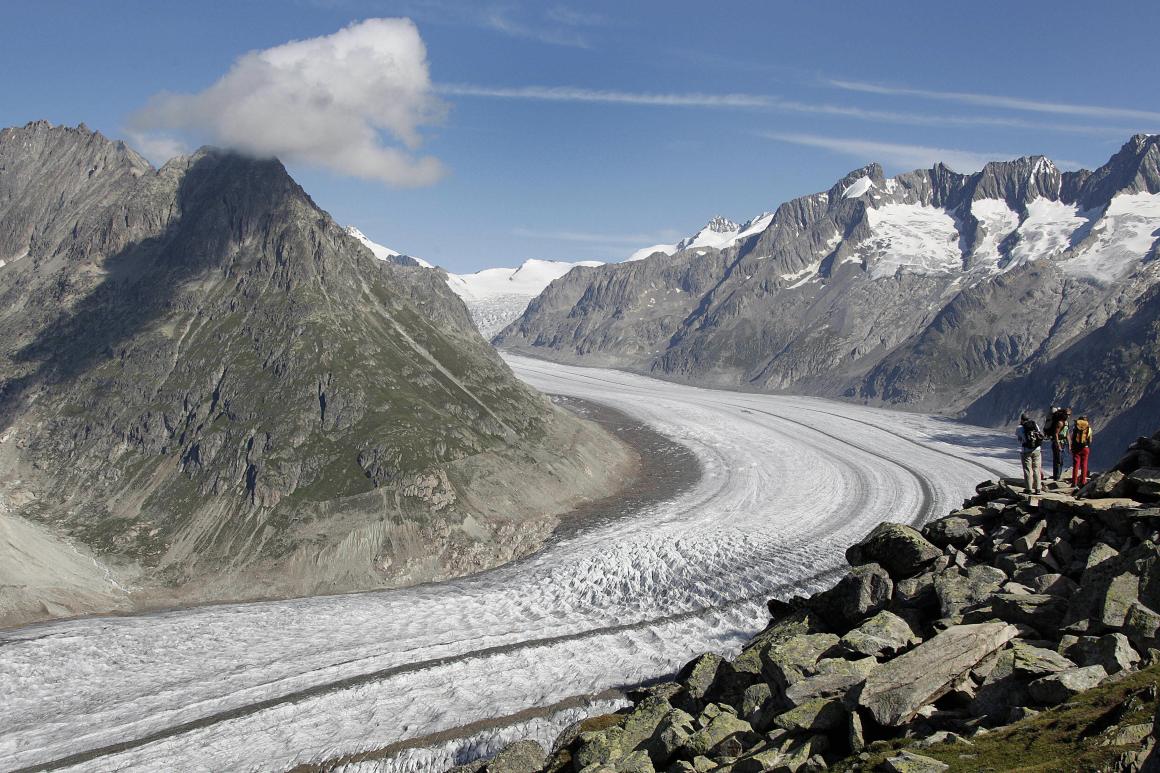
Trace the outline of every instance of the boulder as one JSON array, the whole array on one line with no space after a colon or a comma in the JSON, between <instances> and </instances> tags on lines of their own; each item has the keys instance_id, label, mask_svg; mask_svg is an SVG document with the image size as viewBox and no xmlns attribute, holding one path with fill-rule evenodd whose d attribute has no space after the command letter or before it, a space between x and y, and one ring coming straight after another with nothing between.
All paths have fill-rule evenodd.
<instances>
[{"instance_id":1,"label":"boulder","mask_svg":"<svg viewBox=\"0 0 1160 773\"><path fill-rule=\"evenodd\" d=\"M875 562L854 566L833 588L813 596L807 602L808 608L816 612L828 625L837 630L846 631L885 607L890 600L893 592L893 583L887 571Z\"/></svg>"},{"instance_id":2,"label":"boulder","mask_svg":"<svg viewBox=\"0 0 1160 773\"><path fill-rule=\"evenodd\" d=\"M1131 604L1127 613L1123 630L1132 642L1142 649L1153 648L1159 643L1160 621L1160 615L1142 603L1138 601Z\"/></svg>"},{"instance_id":3,"label":"boulder","mask_svg":"<svg viewBox=\"0 0 1160 773\"><path fill-rule=\"evenodd\" d=\"M939 773L949 770L949 765L935 759L909 751L904 750L895 756L887 758L883 764L883 769L892 773Z\"/></svg>"},{"instance_id":4,"label":"boulder","mask_svg":"<svg viewBox=\"0 0 1160 773\"><path fill-rule=\"evenodd\" d=\"M713 718L704 726L689 736L684 746L687 756L704 755L708 756L711 750L727 738L739 733L753 734L753 728L749 723L728 712L721 712Z\"/></svg>"},{"instance_id":5,"label":"boulder","mask_svg":"<svg viewBox=\"0 0 1160 773\"><path fill-rule=\"evenodd\" d=\"M512 743L504 747L486 766L487 773L534 773L542 769L546 760L546 752L539 743L529 740L525 740Z\"/></svg>"},{"instance_id":6,"label":"boulder","mask_svg":"<svg viewBox=\"0 0 1160 773\"><path fill-rule=\"evenodd\" d=\"M981 663L975 678L982 677L982 681L969 705L970 714L984 719L986 724L992 725L1005 722L1012 708L1028 701L1025 685L1027 680L1026 675L1015 673L1015 656L1013 650L1004 650L985 663Z\"/></svg>"},{"instance_id":7,"label":"boulder","mask_svg":"<svg viewBox=\"0 0 1160 773\"><path fill-rule=\"evenodd\" d=\"M1110 471L1093 477L1080 489L1076 496L1080 499L1093 499L1115 497L1119 496L1123 493L1122 482L1125 477L1123 473L1117 470Z\"/></svg>"},{"instance_id":8,"label":"boulder","mask_svg":"<svg viewBox=\"0 0 1160 773\"><path fill-rule=\"evenodd\" d=\"M970 523L966 518L952 515L930 522L924 526L921 533L926 539L939 548L950 546L961 549L969 545L975 536Z\"/></svg>"},{"instance_id":9,"label":"boulder","mask_svg":"<svg viewBox=\"0 0 1160 773\"><path fill-rule=\"evenodd\" d=\"M842 637L840 644L847 652L857 655L877 657L892 657L896 654L920 641L906 621L892 612L884 610L879 612L858 627Z\"/></svg>"},{"instance_id":10,"label":"boulder","mask_svg":"<svg viewBox=\"0 0 1160 773\"><path fill-rule=\"evenodd\" d=\"M815 673L815 665L823 653L832 648L839 642L839 637L832 633L796 635L784 641L771 644L762 654L765 674L770 681L784 689L809 675Z\"/></svg>"},{"instance_id":11,"label":"boulder","mask_svg":"<svg viewBox=\"0 0 1160 773\"><path fill-rule=\"evenodd\" d=\"M615 767L616 773L655 773L655 769L650 758L646 752L642 750L637 750L630 753L616 763Z\"/></svg>"},{"instance_id":12,"label":"boulder","mask_svg":"<svg viewBox=\"0 0 1160 773\"><path fill-rule=\"evenodd\" d=\"M734 672L760 676L763 672L762 652L777 643L786 641L796 635L818 633L824 631L824 626L817 614L801 606L787 610L776 616L765 629L750 640L742 651L732 662ZM771 605L777 600L771 600Z\"/></svg>"},{"instance_id":13,"label":"boulder","mask_svg":"<svg viewBox=\"0 0 1160 773\"><path fill-rule=\"evenodd\" d=\"M1068 598L1078 590L1078 583L1062 574L1054 573L1039 575L1032 582L1031 588L1034 593L1060 596Z\"/></svg>"},{"instance_id":14,"label":"boulder","mask_svg":"<svg viewBox=\"0 0 1160 773\"><path fill-rule=\"evenodd\" d=\"M1035 678L1077 667L1077 663L1052 650L1034 646L1018 639L1013 643L1012 650L1013 662L1012 666L1014 672L1028 677Z\"/></svg>"},{"instance_id":15,"label":"boulder","mask_svg":"<svg viewBox=\"0 0 1160 773\"><path fill-rule=\"evenodd\" d=\"M821 732L830 730L845 724L847 712L840 700L833 699L817 698L798 705L776 716L773 721L774 725L791 733L799 733L808 731Z\"/></svg>"},{"instance_id":16,"label":"boulder","mask_svg":"<svg viewBox=\"0 0 1160 773\"><path fill-rule=\"evenodd\" d=\"M935 701L984 658L1017 636L1017 628L1005 623L982 623L974 625L958 625L945 630L912 650L876 668L868 677L858 698L858 704L869 712L879 724L895 727L909 720L919 708Z\"/></svg>"},{"instance_id":17,"label":"boulder","mask_svg":"<svg viewBox=\"0 0 1160 773\"><path fill-rule=\"evenodd\" d=\"M1017 552L1026 553L1030 551L1031 547L1037 543L1045 530L1047 525L1045 520L1039 520L1023 535L1013 542L1013 547Z\"/></svg>"},{"instance_id":18,"label":"boulder","mask_svg":"<svg viewBox=\"0 0 1160 773\"><path fill-rule=\"evenodd\" d=\"M1157 568L1157 545L1147 542L1093 564L1089 555L1089 567L1084 572L1079 583L1079 590L1071 597L1064 623L1069 630L1094 633L1120 629L1125 623L1129 608L1140 599L1141 577L1145 577L1150 587Z\"/></svg>"},{"instance_id":19,"label":"boulder","mask_svg":"<svg viewBox=\"0 0 1160 773\"><path fill-rule=\"evenodd\" d=\"M924 611L935 608L938 604L938 600L934 584L936 576L933 572L925 572L915 577L903 579L895 582L891 606L896 610L904 610L909 609Z\"/></svg>"},{"instance_id":20,"label":"boulder","mask_svg":"<svg viewBox=\"0 0 1160 773\"><path fill-rule=\"evenodd\" d=\"M1133 649L1127 636L1121 633L1111 633L1099 637L1089 636L1077 637L1074 643L1064 648L1062 641L1060 649L1080 666L1101 665L1109 675L1123 671L1133 670L1140 659L1140 655Z\"/></svg>"},{"instance_id":21,"label":"boulder","mask_svg":"<svg viewBox=\"0 0 1160 773\"><path fill-rule=\"evenodd\" d=\"M1138 469L1126 477L1125 484L1129 491L1139 498L1151 499L1160 498L1160 468L1152 467Z\"/></svg>"},{"instance_id":22,"label":"boulder","mask_svg":"<svg viewBox=\"0 0 1160 773\"><path fill-rule=\"evenodd\" d=\"M1077 694L1099 685L1108 676L1103 666L1095 665L1069 669L1042 677L1031 682L1028 686L1028 691L1032 698L1044 705L1055 705L1067 700Z\"/></svg>"},{"instance_id":23,"label":"boulder","mask_svg":"<svg viewBox=\"0 0 1160 773\"><path fill-rule=\"evenodd\" d=\"M683 710L675 709L666 715L658 726L653 742L648 746L654 763L662 765L676 754L678 750L686 746L690 737L695 731L694 718Z\"/></svg>"},{"instance_id":24,"label":"boulder","mask_svg":"<svg viewBox=\"0 0 1160 773\"><path fill-rule=\"evenodd\" d=\"M1041 594L996 593L991 596L991 616L1009 623L1028 625L1045 634L1057 630L1068 609L1068 599L1053 595Z\"/></svg>"},{"instance_id":25,"label":"boulder","mask_svg":"<svg viewBox=\"0 0 1160 773\"><path fill-rule=\"evenodd\" d=\"M892 578L902 578L914 576L925 566L942 555L942 551L926 539L914 528L900 524L885 522L876 527L863 540L847 549L846 554L847 561L853 566L875 563L884 567Z\"/></svg>"},{"instance_id":26,"label":"boulder","mask_svg":"<svg viewBox=\"0 0 1160 773\"><path fill-rule=\"evenodd\" d=\"M869 674L878 664L874 658L868 657L853 661L840 658L824 659L816 664L816 674L802 679L788 686L784 694L786 703L795 706L819 698L844 698L855 688L863 682Z\"/></svg>"},{"instance_id":27,"label":"boulder","mask_svg":"<svg viewBox=\"0 0 1160 773\"><path fill-rule=\"evenodd\" d=\"M998 589L1008 577L1000 570L984 564L979 564L969 568L964 575L952 570L941 572L934 580L934 591L938 600L939 612L942 617L950 617L961 614L967 609L982 602Z\"/></svg>"}]
</instances>

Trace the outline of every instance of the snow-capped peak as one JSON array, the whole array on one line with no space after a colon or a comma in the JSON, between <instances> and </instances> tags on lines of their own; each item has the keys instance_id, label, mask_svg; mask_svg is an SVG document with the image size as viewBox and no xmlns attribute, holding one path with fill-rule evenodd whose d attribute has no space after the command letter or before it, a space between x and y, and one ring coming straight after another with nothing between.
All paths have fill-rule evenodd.
<instances>
[{"instance_id":1,"label":"snow-capped peak","mask_svg":"<svg viewBox=\"0 0 1160 773\"><path fill-rule=\"evenodd\" d=\"M682 251L697 248L709 248L722 250L734 245L738 241L759 233L767 228L773 217L772 213L765 212L740 225L724 216L715 216L699 231L675 244L661 244L638 250L628 257L625 262L630 262L644 259L657 252L672 255Z\"/></svg>"},{"instance_id":2,"label":"snow-capped peak","mask_svg":"<svg viewBox=\"0 0 1160 773\"><path fill-rule=\"evenodd\" d=\"M352 225L346 227L347 233L359 241L370 250L375 257L381 260L388 261L392 258L398 257L404 254L371 240L356 227ZM432 264L410 255L407 256L424 268L433 268Z\"/></svg>"}]
</instances>

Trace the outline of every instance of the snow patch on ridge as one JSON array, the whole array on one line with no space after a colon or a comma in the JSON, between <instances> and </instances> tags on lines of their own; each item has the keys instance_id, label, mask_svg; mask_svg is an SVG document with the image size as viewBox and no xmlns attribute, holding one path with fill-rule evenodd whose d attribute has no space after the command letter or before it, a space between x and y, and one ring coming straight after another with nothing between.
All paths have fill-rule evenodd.
<instances>
[{"instance_id":1,"label":"snow patch on ridge","mask_svg":"<svg viewBox=\"0 0 1160 773\"><path fill-rule=\"evenodd\" d=\"M1089 239L1078 254L1062 262L1063 269L1070 274L1103 281L1113 281L1128 274L1134 265L1150 252L1160 237L1160 194L1137 193L1114 196L1102 217L1091 226Z\"/></svg>"},{"instance_id":2,"label":"snow patch on ridge","mask_svg":"<svg viewBox=\"0 0 1160 773\"><path fill-rule=\"evenodd\" d=\"M355 226L346 226L347 233L359 241L371 251L378 260L389 261L391 258L398 257L403 254L371 240ZM424 268L433 268L433 265L417 257L406 255Z\"/></svg>"},{"instance_id":3,"label":"snow patch on ridge","mask_svg":"<svg viewBox=\"0 0 1160 773\"><path fill-rule=\"evenodd\" d=\"M863 176L845 188L842 194L843 199L854 198L860 197L867 193L875 185L869 177Z\"/></svg>"},{"instance_id":4,"label":"snow patch on ridge","mask_svg":"<svg viewBox=\"0 0 1160 773\"><path fill-rule=\"evenodd\" d=\"M1003 258L998 246L1019 224L1018 214L1010 209L1005 201L996 199L982 199L971 202L971 212L980 223L980 233L972 254L972 268L997 270Z\"/></svg>"},{"instance_id":5,"label":"snow patch on ridge","mask_svg":"<svg viewBox=\"0 0 1160 773\"><path fill-rule=\"evenodd\" d=\"M638 250L628 257L625 262L631 262L641 260L659 252L670 256L682 251L701 248L725 250L742 240L759 234L767 228L772 221L774 214L765 212L742 225L738 225L720 217L714 218L703 228L692 236L674 244L660 244Z\"/></svg>"},{"instance_id":6,"label":"snow patch on ridge","mask_svg":"<svg viewBox=\"0 0 1160 773\"><path fill-rule=\"evenodd\" d=\"M959 244L959 234L954 217L944 209L916 204L889 204L880 208L867 210L867 215L872 236L859 245L857 252L865 262L873 279L892 277L900 270L920 274L945 273L961 270L962 260Z\"/></svg>"}]
</instances>

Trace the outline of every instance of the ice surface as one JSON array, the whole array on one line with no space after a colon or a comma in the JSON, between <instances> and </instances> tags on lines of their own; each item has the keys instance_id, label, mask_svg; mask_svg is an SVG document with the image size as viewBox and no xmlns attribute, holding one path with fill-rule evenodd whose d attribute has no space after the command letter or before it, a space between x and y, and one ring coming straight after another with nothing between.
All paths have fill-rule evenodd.
<instances>
[{"instance_id":1,"label":"ice surface","mask_svg":"<svg viewBox=\"0 0 1160 773\"><path fill-rule=\"evenodd\" d=\"M999 250L999 245L1019 224L1018 214L1010 209L1005 201L994 199L982 199L971 202L971 212L980 222L981 230L972 255L971 268L989 271L999 270L999 265L1003 257Z\"/></svg>"},{"instance_id":2,"label":"ice surface","mask_svg":"<svg viewBox=\"0 0 1160 773\"><path fill-rule=\"evenodd\" d=\"M867 263L872 278L879 279L894 276L898 270L920 274L956 272L962 269L962 257L959 245L959 235L954 217L944 209L916 204L888 204L882 207L866 210L872 236L859 245L857 252Z\"/></svg>"},{"instance_id":3,"label":"ice surface","mask_svg":"<svg viewBox=\"0 0 1160 773\"><path fill-rule=\"evenodd\" d=\"M524 262L519 268L496 268L483 270L472 274L447 274L447 282L450 288L464 300L482 334L489 338L521 315L531 300L536 297L554 280L565 275L576 266L594 267L602 264L595 261L563 262L532 259Z\"/></svg>"},{"instance_id":4,"label":"ice surface","mask_svg":"<svg viewBox=\"0 0 1160 773\"><path fill-rule=\"evenodd\" d=\"M1102 217L1091 227L1090 239L1085 241L1076 255L1061 264L1068 273L1107 282L1119 279L1129 273L1153 247L1160 237L1160 194L1138 193L1117 195L1113 198Z\"/></svg>"},{"instance_id":5,"label":"ice surface","mask_svg":"<svg viewBox=\"0 0 1160 773\"><path fill-rule=\"evenodd\" d=\"M409 741L418 748L397 755L393 769L438 770L445 738L422 739L476 723L515 727L529 708L547 707L672 672L702 650L733 651L763 625L766 597L819 589L844 566L843 550L879 521L940 516L960 503L979 479L1014 473L1009 437L945 420L806 398L733 393L677 385L614 371L570 367L510 357L515 372L539 389L608 403L691 448L704 472L696 486L669 501L557 540L527 559L467 578L401 590L250 604L232 604L128 617L88 618L0 632L0 769L45 765L74 755L75 770L282 769Z\"/></svg>"},{"instance_id":6,"label":"ice surface","mask_svg":"<svg viewBox=\"0 0 1160 773\"><path fill-rule=\"evenodd\" d=\"M1011 267L1035 260L1056 258L1079 238L1081 229L1089 225L1090 219L1075 206L1044 198L1036 198L1028 204L1028 216L1018 228L1019 237L1011 251Z\"/></svg>"}]
</instances>

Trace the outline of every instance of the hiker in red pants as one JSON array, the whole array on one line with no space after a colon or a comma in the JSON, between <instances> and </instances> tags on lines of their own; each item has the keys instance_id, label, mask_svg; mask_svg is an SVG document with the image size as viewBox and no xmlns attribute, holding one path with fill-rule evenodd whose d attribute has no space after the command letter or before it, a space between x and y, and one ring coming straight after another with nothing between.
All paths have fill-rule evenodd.
<instances>
[{"instance_id":1,"label":"hiker in red pants","mask_svg":"<svg viewBox=\"0 0 1160 773\"><path fill-rule=\"evenodd\" d=\"M1078 488L1086 484L1088 477L1088 466L1092 436L1092 429L1087 416L1080 416L1076 421L1071 434L1071 451L1073 459L1073 467L1072 486Z\"/></svg>"}]
</instances>

